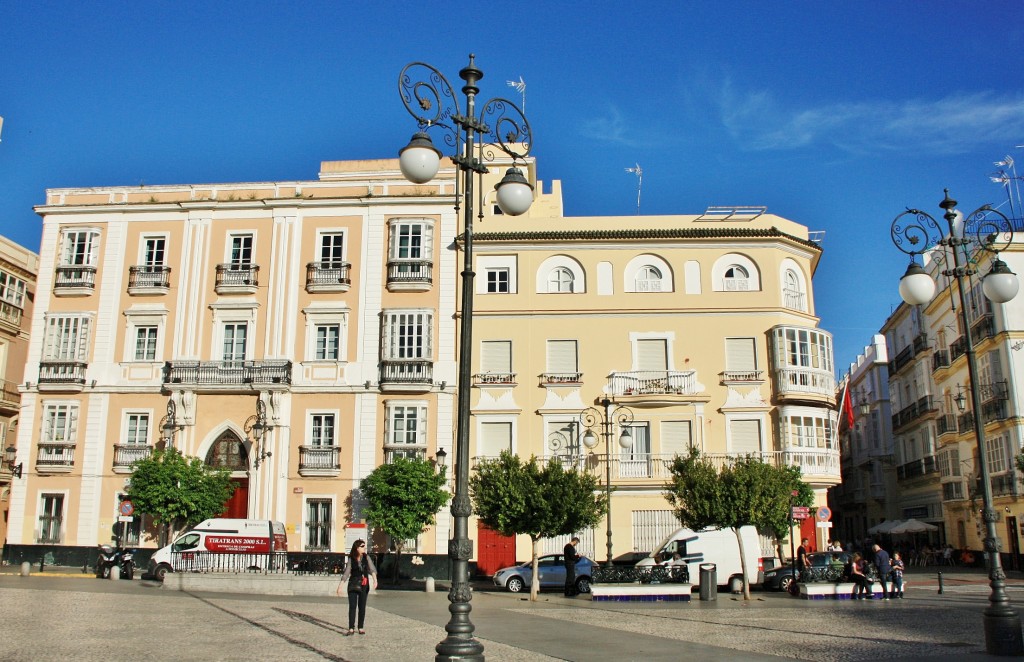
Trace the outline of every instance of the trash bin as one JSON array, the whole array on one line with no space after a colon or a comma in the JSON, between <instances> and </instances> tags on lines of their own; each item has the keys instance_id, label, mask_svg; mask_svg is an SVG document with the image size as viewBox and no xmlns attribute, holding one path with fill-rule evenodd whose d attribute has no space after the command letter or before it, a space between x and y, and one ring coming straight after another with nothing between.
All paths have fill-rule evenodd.
<instances>
[{"instance_id":1,"label":"trash bin","mask_svg":"<svg viewBox=\"0 0 1024 662\"><path fill-rule=\"evenodd\" d=\"M713 601L717 600L717 566L713 563L703 563L699 565L699 599L702 601Z\"/></svg>"}]
</instances>

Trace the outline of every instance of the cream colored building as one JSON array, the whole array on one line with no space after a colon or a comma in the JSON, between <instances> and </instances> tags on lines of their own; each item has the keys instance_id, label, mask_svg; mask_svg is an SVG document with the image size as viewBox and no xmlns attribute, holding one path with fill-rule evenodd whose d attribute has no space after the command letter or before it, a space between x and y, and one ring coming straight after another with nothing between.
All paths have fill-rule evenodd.
<instances>
[{"instance_id":1,"label":"cream colored building","mask_svg":"<svg viewBox=\"0 0 1024 662\"><path fill-rule=\"evenodd\" d=\"M453 455L460 233L453 205L454 171L448 168L426 186L402 180L396 160L323 163L317 181L49 190L38 212L44 219L38 295L25 382L18 452L28 471L13 491L9 542L23 549L46 543L85 550L109 539L131 462L163 442L232 470L240 489L228 510L234 514L285 521L292 551L342 551L350 538L364 535L357 481L394 454ZM581 411L606 396L634 411L632 448L612 454L614 553L645 552L676 526L663 496L665 461L692 444L713 455L758 453L773 461L799 464L825 504L824 490L839 480L839 449L833 433L835 388L830 334L817 328L811 279L822 251L803 226L757 208L715 209L693 216L564 218L559 181L545 186L529 160L528 177L537 188L535 204L524 217L502 217L493 205L493 184L501 164L487 178L484 218L475 227L475 295L471 457L486 457L508 447L521 455L551 456L553 439L564 439L557 451L604 475L604 447L580 449ZM445 554L452 522L446 508L414 547L421 554ZM584 551L602 556L603 524L584 536ZM495 536L483 530L475 536L478 559L490 555ZM259 400L268 426L260 440L252 431ZM133 542L155 547L146 527L135 524ZM526 538L502 554L525 558Z\"/></svg>"}]
</instances>

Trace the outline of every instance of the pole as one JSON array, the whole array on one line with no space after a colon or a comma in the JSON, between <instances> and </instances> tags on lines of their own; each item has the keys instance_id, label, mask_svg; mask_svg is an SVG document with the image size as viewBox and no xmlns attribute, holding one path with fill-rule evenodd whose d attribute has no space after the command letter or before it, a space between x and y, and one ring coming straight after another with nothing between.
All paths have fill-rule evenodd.
<instances>
[{"instance_id":1,"label":"pole","mask_svg":"<svg viewBox=\"0 0 1024 662\"><path fill-rule=\"evenodd\" d=\"M796 584L796 562L793 526L793 515L794 497L799 493L795 490L791 492L790 507L790 536L789 534L791 551L791 580L790 591L793 592Z\"/></svg>"},{"instance_id":2,"label":"pole","mask_svg":"<svg viewBox=\"0 0 1024 662\"><path fill-rule=\"evenodd\" d=\"M610 465L611 457L610 453L612 433L611 427L613 423L611 419L610 410L611 401L605 397L601 402L604 412L605 461L606 477L605 483L607 504L606 523L606 551L607 553L605 567L612 567L612 525L611 502L611 486L610 482L611 476Z\"/></svg>"}]
</instances>

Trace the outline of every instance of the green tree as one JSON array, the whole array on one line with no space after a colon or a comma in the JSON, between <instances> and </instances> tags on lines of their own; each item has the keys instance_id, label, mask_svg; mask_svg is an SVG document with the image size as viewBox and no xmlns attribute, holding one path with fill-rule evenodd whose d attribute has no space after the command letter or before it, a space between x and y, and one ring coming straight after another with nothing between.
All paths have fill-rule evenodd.
<instances>
[{"instance_id":1,"label":"green tree","mask_svg":"<svg viewBox=\"0 0 1024 662\"><path fill-rule=\"evenodd\" d=\"M666 488L666 497L683 526L697 530L709 527L733 529L737 539L744 579L744 599L750 598L747 580L747 561L739 530L744 526L754 526L760 531L771 531L777 539L789 530L789 505L812 505L813 493L802 480L799 467L777 467L766 463L754 455L737 458L719 467L693 447L688 455L675 457L670 469L672 477Z\"/></svg>"},{"instance_id":2,"label":"green tree","mask_svg":"<svg viewBox=\"0 0 1024 662\"><path fill-rule=\"evenodd\" d=\"M604 494L598 491L598 482L595 476L571 468L566 470L557 459L551 459L542 467L534 456L527 462L505 450L497 459L480 461L469 481L475 514L485 525L505 536L528 535L531 540L531 563L532 567L531 600L536 601L539 590L538 548L540 539L565 535L595 526L607 512L607 500Z\"/></svg>"},{"instance_id":3,"label":"green tree","mask_svg":"<svg viewBox=\"0 0 1024 662\"><path fill-rule=\"evenodd\" d=\"M140 460L134 464L127 495L138 512L149 515L170 536L186 527L195 525L205 520L219 516L236 488L228 470L208 467L200 458L182 455L177 449L170 448L155 451L151 456Z\"/></svg>"},{"instance_id":4,"label":"green tree","mask_svg":"<svg viewBox=\"0 0 1024 662\"><path fill-rule=\"evenodd\" d=\"M450 500L450 493L445 487L445 476L435 470L433 464L426 460L397 457L393 462L380 465L360 482L361 492L367 501L365 516L375 529L380 529L392 538L396 547L393 581L397 583L399 561L405 542L421 534L427 526L434 523L436 514Z\"/></svg>"}]
</instances>

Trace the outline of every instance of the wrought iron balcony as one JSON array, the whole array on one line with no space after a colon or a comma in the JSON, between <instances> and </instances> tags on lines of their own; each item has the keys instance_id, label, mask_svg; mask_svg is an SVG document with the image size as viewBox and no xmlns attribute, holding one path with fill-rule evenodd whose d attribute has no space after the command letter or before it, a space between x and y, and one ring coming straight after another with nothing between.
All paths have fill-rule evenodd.
<instances>
[{"instance_id":1,"label":"wrought iron balcony","mask_svg":"<svg viewBox=\"0 0 1024 662\"><path fill-rule=\"evenodd\" d=\"M892 415L892 423L894 430L912 423L925 414L936 410L936 406L930 396L925 396L909 406L902 409L896 414Z\"/></svg>"},{"instance_id":2,"label":"wrought iron balcony","mask_svg":"<svg viewBox=\"0 0 1024 662\"><path fill-rule=\"evenodd\" d=\"M958 425L958 429L960 433L972 432L974 427L974 419L973 412L969 411L957 416Z\"/></svg>"},{"instance_id":3,"label":"wrought iron balcony","mask_svg":"<svg viewBox=\"0 0 1024 662\"><path fill-rule=\"evenodd\" d=\"M75 443L57 442L41 442L37 445L36 467L38 471L68 471L74 466L74 459Z\"/></svg>"},{"instance_id":4,"label":"wrought iron balcony","mask_svg":"<svg viewBox=\"0 0 1024 662\"><path fill-rule=\"evenodd\" d=\"M932 370L933 372L950 365L950 355L948 350L937 350L932 357Z\"/></svg>"},{"instance_id":5,"label":"wrought iron balcony","mask_svg":"<svg viewBox=\"0 0 1024 662\"><path fill-rule=\"evenodd\" d=\"M95 266L73 265L63 265L56 268L53 290L57 296L88 296L95 288L96 274L97 270Z\"/></svg>"},{"instance_id":6,"label":"wrought iron balcony","mask_svg":"<svg viewBox=\"0 0 1024 662\"><path fill-rule=\"evenodd\" d=\"M41 388L52 386L69 386L78 390L84 389L86 372L88 364L80 361L51 361L47 360L40 363L38 382Z\"/></svg>"},{"instance_id":7,"label":"wrought iron balcony","mask_svg":"<svg viewBox=\"0 0 1024 662\"><path fill-rule=\"evenodd\" d=\"M695 395L703 392L703 387L698 383L696 371L642 371L612 372L610 379L610 394L618 396L673 395Z\"/></svg>"},{"instance_id":8,"label":"wrought iron balcony","mask_svg":"<svg viewBox=\"0 0 1024 662\"><path fill-rule=\"evenodd\" d=\"M1019 488L1019 482L1015 471L1011 470L1009 473L1001 474L990 477L992 492L994 496L1018 495L1022 492Z\"/></svg>"},{"instance_id":9,"label":"wrought iron balcony","mask_svg":"<svg viewBox=\"0 0 1024 662\"><path fill-rule=\"evenodd\" d=\"M143 265L129 266L129 275L128 290L129 294L159 294L166 293L169 289L169 276L171 271L170 267L164 266Z\"/></svg>"},{"instance_id":10,"label":"wrought iron balcony","mask_svg":"<svg viewBox=\"0 0 1024 662\"><path fill-rule=\"evenodd\" d=\"M835 378L832 372L825 370L809 368L780 368L775 371L775 388L777 396L781 397L810 395L823 397L830 401L834 401L835 395Z\"/></svg>"},{"instance_id":11,"label":"wrought iron balcony","mask_svg":"<svg viewBox=\"0 0 1024 662\"><path fill-rule=\"evenodd\" d=\"M152 453L152 449L148 444L114 444L113 470L119 473L130 472L132 467L135 462L148 458Z\"/></svg>"},{"instance_id":12,"label":"wrought iron balcony","mask_svg":"<svg viewBox=\"0 0 1024 662\"><path fill-rule=\"evenodd\" d=\"M720 374L721 380L723 384L736 383L759 383L764 381L764 371L755 370L753 371L725 371Z\"/></svg>"},{"instance_id":13,"label":"wrought iron balcony","mask_svg":"<svg viewBox=\"0 0 1024 662\"><path fill-rule=\"evenodd\" d=\"M286 385L291 383L292 363L286 360L264 360L262 361L177 361L165 363L163 380L164 384L178 384L204 386L270 385L278 384Z\"/></svg>"},{"instance_id":14,"label":"wrought iron balcony","mask_svg":"<svg viewBox=\"0 0 1024 662\"><path fill-rule=\"evenodd\" d=\"M940 435L952 433L954 434L958 432L958 429L956 417L952 414L942 414L937 420L937 433Z\"/></svg>"},{"instance_id":15,"label":"wrought iron balcony","mask_svg":"<svg viewBox=\"0 0 1024 662\"><path fill-rule=\"evenodd\" d=\"M897 479L909 479L924 476L927 474L937 473L938 469L936 457L932 455L906 463L897 467Z\"/></svg>"},{"instance_id":16,"label":"wrought iron balcony","mask_svg":"<svg viewBox=\"0 0 1024 662\"><path fill-rule=\"evenodd\" d=\"M995 333L995 323L993 314L989 313L982 316L972 323L971 329L972 341L976 344L986 339L994 337Z\"/></svg>"},{"instance_id":17,"label":"wrought iron balcony","mask_svg":"<svg viewBox=\"0 0 1024 662\"><path fill-rule=\"evenodd\" d=\"M504 385L508 386L516 384L516 373L479 373L472 376L474 385Z\"/></svg>"},{"instance_id":18,"label":"wrought iron balcony","mask_svg":"<svg viewBox=\"0 0 1024 662\"><path fill-rule=\"evenodd\" d=\"M379 383L382 391L411 391L421 392L432 388L433 379L432 374L433 362L428 360L381 360L380 365L380 372Z\"/></svg>"},{"instance_id":19,"label":"wrought iron balcony","mask_svg":"<svg viewBox=\"0 0 1024 662\"><path fill-rule=\"evenodd\" d=\"M0 301L0 322L9 326L12 330L16 330L20 329L23 313L22 309L10 303L4 301Z\"/></svg>"},{"instance_id":20,"label":"wrought iron balcony","mask_svg":"<svg viewBox=\"0 0 1024 662\"><path fill-rule=\"evenodd\" d=\"M942 484L942 501L956 501L963 500L967 497L965 495L964 484L962 480L958 480L950 482L946 482Z\"/></svg>"},{"instance_id":21,"label":"wrought iron balcony","mask_svg":"<svg viewBox=\"0 0 1024 662\"><path fill-rule=\"evenodd\" d=\"M949 349L949 359L951 363L955 361L966 353L966 339L962 336L951 343Z\"/></svg>"},{"instance_id":22,"label":"wrought iron balcony","mask_svg":"<svg viewBox=\"0 0 1024 662\"><path fill-rule=\"evenodd\" d=\"M216 268L215 290L218 294L237 293L245 293L252 294L256 292L258 287L258 276L259 266L252 264L218 264Z\"/></svg>"},{"instance_id":23,"label":"wrought iron balcony","mask_svg":"<svg viewBox=\"0 0 1024 662\"><path fill-rule=\"evenodd\" d=\"M306 291L310 293L323 292L347 292L351 287L350 273L351 264L347 262L329 262L310 262L306 268Z\"/></svg>"},{"instance_id":24,"label":"wrought iron balcony","mask_svg":"<svg viewBox=\"0 0 1024 662\"><path fill-rule=\"evenodd\" d=\"M387 267L387 288L391 291L426 291L432 286L432 262L428 260L402 260L400 261L389 261Z\"/></svg>"},{"instance_id":25,"label":"wrought iron balcony","mask_svg":"<svg viewBox=\"0 0 1024 662\"><path fill-rule=\"evenodd\" d=\"M542 385L576 384L582 383L582 373L577 372L571 373L543 373L540 377Z\"/></svg>"},{"instance_id":26,"label":"wrought iron balcony","mask_svg":"<svg viewBox=\"0 0 1024 662\"><path fill-rule=\"evenodd\" d=\"M336 476L340 471L340 446L303 445L299 447L299 474L305 476Z\"/></svg>"}]
</instances>

